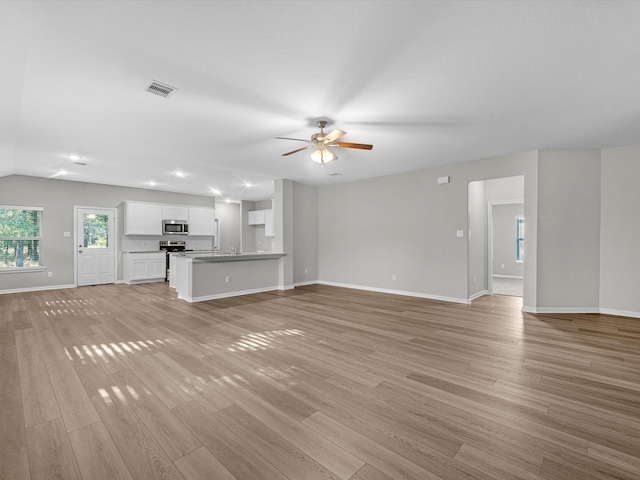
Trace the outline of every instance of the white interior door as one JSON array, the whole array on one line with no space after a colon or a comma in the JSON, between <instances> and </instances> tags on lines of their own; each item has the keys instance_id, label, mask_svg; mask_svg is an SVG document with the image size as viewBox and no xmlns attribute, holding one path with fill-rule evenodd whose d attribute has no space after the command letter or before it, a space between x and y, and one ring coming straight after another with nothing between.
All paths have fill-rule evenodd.
<instances>
[{"instance_id":1,"label":"white interior door","mask_svg":"<svg viewBox=\"0 0 640 480\"><path fill-rule=\"evenodd\" d=\"M77 282L78 286L115 283L115 253L116 249L115 232L115 209L110 209L76 207L76 252Z\"/></svg>"}]
</instances>

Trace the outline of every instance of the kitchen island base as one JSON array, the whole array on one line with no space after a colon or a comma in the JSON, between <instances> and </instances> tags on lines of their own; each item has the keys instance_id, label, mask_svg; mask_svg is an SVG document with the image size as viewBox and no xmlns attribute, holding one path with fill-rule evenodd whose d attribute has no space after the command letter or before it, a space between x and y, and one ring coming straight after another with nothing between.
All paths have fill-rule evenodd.
<instances>
[{"instance_id":1,"label":"kitchen island base","mask_svg":"<svg viewBox=\"0 0 640 480\"><path fill-rule=\"evenodd\" d=\"M173 255L172 261L175 266L175 285L178 294L178 298L191 303L276 290L283 290L287 288L280 285L279 278L280 262L284 254L242 254L235 256L205 256L198 257L187 255Z\"/></svg>"}]
</instances>

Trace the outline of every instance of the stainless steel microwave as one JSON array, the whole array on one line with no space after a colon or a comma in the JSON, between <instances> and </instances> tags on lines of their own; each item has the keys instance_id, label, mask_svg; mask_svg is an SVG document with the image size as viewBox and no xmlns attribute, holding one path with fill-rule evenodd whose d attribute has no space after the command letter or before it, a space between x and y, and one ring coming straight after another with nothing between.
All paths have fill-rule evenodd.
<instances>
[{"instance_id":1,"label":"stainless steel microwave","mask_svg":"<svg viewBox=\"0 0 640 480\"><path fill-rule=\"evenodd\" d=\"M188 222L184 220L162 220L162 233L165 235L188 235Z\"/></svg>"}]
</instances>

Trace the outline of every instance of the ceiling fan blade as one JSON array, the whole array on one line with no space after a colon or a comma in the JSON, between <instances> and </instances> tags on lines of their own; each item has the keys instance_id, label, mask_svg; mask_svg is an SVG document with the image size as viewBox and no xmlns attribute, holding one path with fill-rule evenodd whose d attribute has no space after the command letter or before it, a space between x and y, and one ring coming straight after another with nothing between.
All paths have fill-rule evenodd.
<instances>
[{"instance_id":1,"label":"ceiling fan blade","mask_svg":"<svg viewBox=\"0 0 640 480\"><path fill-rule=\"evenodd\" d=\"M323 143L326 144L334 142L336 140L346 134L346 132L337 128L329 133L324 137Z\"/></svg>"},{"instance_id":2,"label":"ceiling fan blade","mask_svg":"<svg viewBox=\"0 0 640 480\"><path fill-rule=\"evenodd\" d=\"M305 150L311 148L311 146L306 146L308 147L303 147L286 153L282 154L282 156L286 156Z\"/></svg>"},{"instance_id":3,"label":"ceiling fan blade","mask_svg":"<svg viewBox=\"0 0 640 480\"><path fill-rule=\"evenodd\" d=\"M373 145L369 144L352 143L346 142L338 142L336 143L332 143L331 146L334 146L344 148L353 148L358 149L371 150L373 147Z\"/></svg>"},{"instance_id":4,"label":"ceiling fan blade","mask_svg":"<svg viewBox=\"0 0 640 480\"><path fill-rule=\"evenodd\" d=\"M300 141L308 143L312 143L308 140L301 139L286 137L274 137L277 139L282 139L289 140Z\"/></svg>"}]
</instances>

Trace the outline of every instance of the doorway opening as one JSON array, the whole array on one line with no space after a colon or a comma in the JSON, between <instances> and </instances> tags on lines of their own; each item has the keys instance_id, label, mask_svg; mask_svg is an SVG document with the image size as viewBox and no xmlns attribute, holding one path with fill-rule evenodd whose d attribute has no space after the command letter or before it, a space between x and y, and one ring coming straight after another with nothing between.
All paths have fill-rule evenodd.
<instances>
[{"instance_id":1,"label":"doorway opening","mask_svg":"<svg viewBox=\"0 0 640 480\"><path fill-rule=\"evenodd\" d=\"M75 250L74 265L76 286L82 286L115 283L117 266L116 247L116 209L110 208L82 207L74 206L75 229L74 242Z\"/></svg>"},{"instance_id":2,"label":"doorway opening","mask_svg":"<svg viewBox=\"0 0 640 480\"><path fill-rule=\"evenodd\" d=\"M469 301L487 294L523 296L524 268L524 175L469 182L468 187L468 293Z\"/></svg>"},{"instance_id":3,"label":"doorway opening","mask_svg":"<svg viewBox=\"0 0 640 480\"><path fill-rule=\"evenodd\" d=\"M524 201L517 201L493 201L488 203L488 260L487 264L488 268L489 294L523 297L524 227Z\"/></svg>"}]
</instances>

